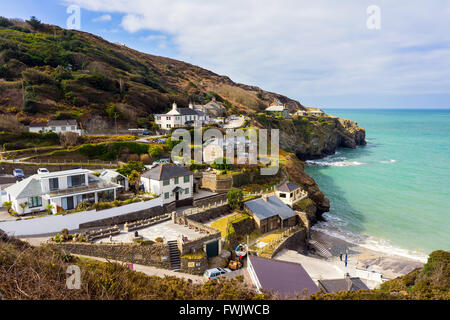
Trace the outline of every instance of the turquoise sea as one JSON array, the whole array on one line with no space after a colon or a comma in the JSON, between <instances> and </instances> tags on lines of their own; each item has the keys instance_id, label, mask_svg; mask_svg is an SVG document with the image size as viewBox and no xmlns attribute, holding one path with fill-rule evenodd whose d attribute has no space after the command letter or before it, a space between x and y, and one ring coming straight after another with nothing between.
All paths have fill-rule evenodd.
<instances>
[{"instance_id":1,"label":"turquoise sea","mask_svg":"<svg viewBox=\"0 0 450 320\"><path fill-rule=\"evenodd\" d=\"M356 121L366 129L367 145L356 149L339 149L336 154L320 160L308 161L307 171L316 181L321 189L331 201L332 210L324 216L327 221L319 223L315 228L351 242L360 244L372 249L424 260L429 253L438 249L450 250L450 110L374 110L330 109L325 111L329 114Z\"/></svg>"}]
</instances>

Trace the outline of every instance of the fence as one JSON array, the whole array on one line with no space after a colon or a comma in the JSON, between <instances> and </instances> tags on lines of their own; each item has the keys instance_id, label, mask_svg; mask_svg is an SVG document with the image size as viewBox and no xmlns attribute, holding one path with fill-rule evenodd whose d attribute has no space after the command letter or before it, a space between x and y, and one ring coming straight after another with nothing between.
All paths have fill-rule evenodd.
<instances>
[{"instance_id":1,"label":"fence","mask_svg":"<svg viewBox=\"0 0 450 320\"><path fill-rule=\"evenodd\" d=\"M283 241L301 229L301 227L297 226L295 226L282 230L279 231L283 231L263 247L261 248L257 248L256 250L252 250L252 251L256 251L257 255L260 256L271 258L272 254L278 247L280 245L284 242Z\"/></svg>"},{"instance_id":2,"label":"fence","mask_svg":"<svg viewBox=\"0 0 450 320\"><path fill-rule=\"evenodd\" d=\"M275 189L274 188L276 187L270 187L270 188L259 190L261 191L249 192L243 192L244 197L250 197L261 196L268 193L273 193Z\"/></svg>"},{"instance_id":3,"label":"fence","mask_svg":"<svg viewBox=\"0 0 450 320\"><path fill-rule=\"evenodd\" d=\"M83 166L97 166L114 167L118 167L118 161L99 161L95 160L91 161L90 160L84 161L78 161L70 160L72 161L65 160L58 162L56 162L53 160L48 159L48 160L37 159L32 161L26 161L28 160L23 161L16 159L11 159L13 160L8 160L8 162L16 164L31 165L78 165L82 167Z\"/></svg>"}]
</instances>

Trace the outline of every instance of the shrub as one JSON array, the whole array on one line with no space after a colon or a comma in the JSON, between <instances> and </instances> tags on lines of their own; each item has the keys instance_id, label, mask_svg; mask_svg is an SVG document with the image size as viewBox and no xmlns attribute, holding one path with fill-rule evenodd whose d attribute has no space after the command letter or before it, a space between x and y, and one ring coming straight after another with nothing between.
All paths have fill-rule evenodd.
<instances>
[{"instance_id":1,"label":"shrub","mask_svg":"<svg viewBox=\"0 0 450 320\"><path fill-rule=\"evenodd\" d=\"M141 173L145 171L145 168L142 162L136 161L132 161L118 169L117 172L127 177L134 171L136 171L139 173Z\"/></svg>"},{"instance_id":2,"label":"shrub","mask_svg":"<svg viewBox=\"0 0 450 320\"><path fill-rule=\"evenodd\" d=\"M148 154L153 158L157 158L159 157L163 154L164 150L162 146L158 145L153 145L149 146Z\"/></svg>"},{"instance_id":3,"label":"shrub","mask_svg":"<svg viewBox=\"0 0 450 320\"><path fill-rule=\"evenodd\" d=\"M233 165L227 163L227 158L223 157L225 158L219 158L215 160L214 161L211 165L211 167L217 170L231 170L233 169Z\"/></svg>"},{"instance_id":4,"label":"shrub","mask_svg":"<svg viewBox=\"0 0 450 320\"><path fill-rule=\"evenodd\" d=\"M240 208L244 197L243 198L243 194L242 190L234 188L231 188L228 192L227 197L229 206L231 210L234 210Z\"/></svg>"}]
</instances>

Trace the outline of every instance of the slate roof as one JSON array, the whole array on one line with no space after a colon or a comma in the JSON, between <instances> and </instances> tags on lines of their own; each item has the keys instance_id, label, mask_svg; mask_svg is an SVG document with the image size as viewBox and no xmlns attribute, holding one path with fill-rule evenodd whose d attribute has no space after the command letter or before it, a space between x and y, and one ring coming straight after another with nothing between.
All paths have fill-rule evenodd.
<instances>
[{"instance_id":1,"label":"slate roof","mask_svg":"<svg viewBox=\"0 0 450 320\"><path fill-rule=\"evenodd\" d=\"M291 182L287 182L277 187L276 188L277 191L286 192L291 192L299 188L301 188L296 184Z\"/></svg>"},{"instance_id":2,"label":"slate roof","mask_svg":"<svg viewBox=\"0 0 450 320\"><path fill-rule=\"evenodd\" d=\"M171 164L166 164L160 165L142 174L141 177L159 181L168 180L174 178L188 176L193 175L193 173L183 168L170 163Z\"/></svg>"},{"instance_id":3,"label":"slate roof","mask_svg":"<svg viewBox=\"0 0 450 320\"><path fill-rule=\"evenodd\" d=\"M30 123L29 127L48 127L55 126L53 127L66 126L77 126L77 121L72 119L73 120L50 120L46 122L34 123Z\"/></svg>"},{"instance_id":4,"label":"slate roof","mask_svg":"<svg viewBox=\"0 0 450 320\"><path fill-rule=\"evenodd\" d=\"M296 298L297 294L301 297L305 289L307 290L306 295L308 296L319 291L319 289L311 278L301 264L270 259L254 256L249 256L248 260L252 270L250 272L254 272L258 282L256 285L265 291L270 291L284 298Z\"/></svg>"},{"instance_id":5,"label":"slate roof","mask_svg":"<svg viewBox=\"0 0 450 320\"><path fill-rule=\"evenodd\" d=\"M352 291L369 290L369 288L364 284L360 278L348 278L344 279L321 280L318 280L320 288L327 293L334 293L344 291Z\"/></svg>"},{"instance_id":6,"label":"slate roof","mask_svg":"<svg viewBox=\"0 0 450 320\"><path fill-rule=\"evenodd\" d=\"M275 216L279 216L283 220L296 216L296 213L288 206L280 200L277 196L273 195L273 196L268 197L268 201L266 201L262 198L246 202L245 204L250 211L261 220L263 220Z\"/></svg>"},{"instance_id":7,"label":"slate roof","mask_svg":"<svg viewBox=\"0 0 450 320\"><path fill-rule=\"evenodd\" d=\"M196 110L188 108L177 108L177 110L179 113L179 114L184 116L189 115L196 115L198 114Z\"/></svg>"}]
</instances>

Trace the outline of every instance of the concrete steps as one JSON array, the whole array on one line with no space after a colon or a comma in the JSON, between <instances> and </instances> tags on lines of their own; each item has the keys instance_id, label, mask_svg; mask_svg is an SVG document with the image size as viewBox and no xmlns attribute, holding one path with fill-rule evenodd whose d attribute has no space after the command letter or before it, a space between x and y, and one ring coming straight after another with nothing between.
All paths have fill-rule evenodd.
<instances>
[{"instance_id":1,"label":"concrete steps","mask_svg":"<svg viewBox=\"0 0 450 320\"><path fill-rule=\"evenodd\" d=\"M169 252L170 263L172 270L176 271L180 271L181 267L181 265L180 250L179 252L177 241L168 241L169 250L170 254Z\"/></svg>"}]
</instances>

